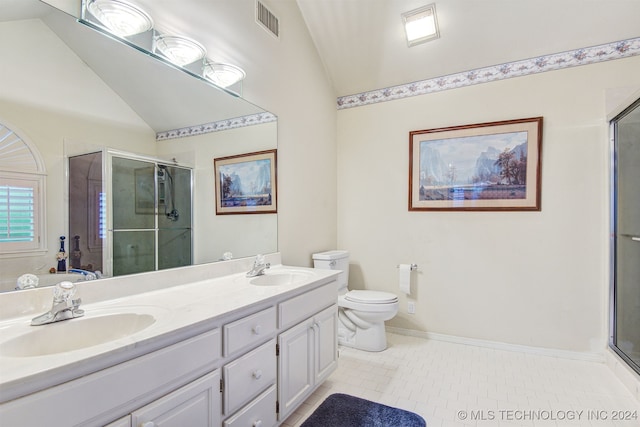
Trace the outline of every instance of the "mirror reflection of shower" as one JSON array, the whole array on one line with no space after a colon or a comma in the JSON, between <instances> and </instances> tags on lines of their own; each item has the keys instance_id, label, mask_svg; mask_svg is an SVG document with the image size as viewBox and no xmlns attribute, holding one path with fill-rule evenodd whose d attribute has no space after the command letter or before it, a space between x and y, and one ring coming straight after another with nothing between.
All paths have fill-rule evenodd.
<instances>
[{"instance_id":1,"label":"mirror reflection of shower","mask_svg":"<svg viewBox=\"0 0 640 427\"><path fill-rule=\"evenodd\" d=\"M179 217L179 214L175 206L175 200L174 196L175 188L173 178L166 165L158 165L158 170L157 174L158 180L158 192L164 194L164 215L171 221L177 221ZM170 211L168 210L170 205Z\"/></svg>"},{"instance_id":2,"label":"mirror reflection of shower","mask_svg":"<svg viewBox=\"0 0 640 427\"><path fill-rule=\"evenodd\" d=\"M168 162L139 156L128 155L118 152L110 155L111 171L111 191L108 199L111 203L111 220L107 235L111 237L107 251L111 256L106 261L106 269L116 276L190 265L192 261L192 169Z\"/></svg>"},{"instance_id":3,"label":"mirror reflection of shower","mask_svg":"<svg viewBox=\"0 0 640 427\"><path fill-rule=\"evenodd\" d=\"M75 257L72 261L74 267L90 270L101 269L106 276L116 276L190 265L193 261L192 198L192 169L172 162L127 153L107 151L69 157L69 231Z\"/></svg>"}]
</instances>

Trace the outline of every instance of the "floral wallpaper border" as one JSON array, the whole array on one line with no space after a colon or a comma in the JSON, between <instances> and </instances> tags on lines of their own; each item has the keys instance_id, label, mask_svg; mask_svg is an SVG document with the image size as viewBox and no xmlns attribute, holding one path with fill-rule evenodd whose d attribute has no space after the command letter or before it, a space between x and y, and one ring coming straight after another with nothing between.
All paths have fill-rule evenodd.
<instances>
[{"instance_id":1,"label":"floral wallpaper border","mask_svg":"<svg viewBox=\"0 0 640 427\"><path fill-rule=\"evenodd\" d=\"M244 127L277 121L277 116L269 112L255 114L194 126L160 132L156 134L156 141L161 141L192 136Z\"/></svg>"},{"instance_id":2,"label":"floral wallpaper border","mask_svg":"<svg viewBox=\"0 0 640 427\"><path fill-rule=\"evenodd\" d=\"M336 98L338 110L356 107L414 96L422 95L452 89L516 77L607 61L640 55L640 37L605 44L528 59L491 66L396 86Z\"/></svg>"},{"instance_id":3,"label":"floral wallpaper border","mask_svg":"<svg viewBox=\"0 0 640 427\"><path fill-rule=\"evenodd\" d=\"M339 110L432 93L478 84L578 66L613 60L640 55L640 37L610 43L496 65L448 75L337 98L337 109ZM275 114L264 112L205 124L160 132L156 134L156 140L161 141L197 135L272 122L277 120Z\"/></svg>"}]
</instances>

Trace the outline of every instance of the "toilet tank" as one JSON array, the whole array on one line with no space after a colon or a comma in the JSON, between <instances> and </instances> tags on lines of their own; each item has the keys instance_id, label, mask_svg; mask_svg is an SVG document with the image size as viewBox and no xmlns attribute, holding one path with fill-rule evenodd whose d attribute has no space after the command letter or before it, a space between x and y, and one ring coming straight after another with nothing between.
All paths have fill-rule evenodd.
<instances>
[{"instance_id":1,"label":"toilet tank","mask_svg":"<svg viewBox=\"0 0 640 427\"><path fill-rule=\"evenodd\" d=\"M345 250L333 250L330 251L313 254L314 268L322 269L339 270L341 271L337 278L338 291L346 291L348 283L349 267L349 252Z\"/></svg>"}]
</instances>

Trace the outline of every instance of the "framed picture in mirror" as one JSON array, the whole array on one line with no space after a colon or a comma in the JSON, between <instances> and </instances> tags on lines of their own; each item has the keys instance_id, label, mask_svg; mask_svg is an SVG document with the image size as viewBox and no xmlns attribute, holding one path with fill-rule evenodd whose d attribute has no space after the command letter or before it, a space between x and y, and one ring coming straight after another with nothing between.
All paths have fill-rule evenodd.
<instances>
[{"instance_id":1,"label":"framed picture in mirror","mask_svg":"<svg viewBox=\"0 0 640 427\"><path fill-rule=\"evenodd\" d=\"M223 157L214 159L216 215L235 214L256 214L277 213L277 149L268 150Z\"/></svg>"}]
</instances>

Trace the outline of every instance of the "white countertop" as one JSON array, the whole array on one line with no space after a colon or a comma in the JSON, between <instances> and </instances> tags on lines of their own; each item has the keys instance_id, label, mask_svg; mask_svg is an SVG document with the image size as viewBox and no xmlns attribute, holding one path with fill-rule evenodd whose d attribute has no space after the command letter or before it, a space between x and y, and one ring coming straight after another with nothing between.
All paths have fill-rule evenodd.
<instances>
[{"instance_id":1,"label":"white countertop","mask_svg":"<svg viewBox=\"0 0 640 427\"><path fill-rule=\"evenodd\" d=\"M268 286L257 286L250 283L244 272L227 275L164 288L81 305L85 312L84 317L36 327L29 326L34 313L0 321L0 403L74 379L159 349L199 334L219 325L220 320L258 305L265 305L277 299L298 294L331 281L340 272L336 271L277 265L266 271L273 274L291 269L312 272L311 278L291 284ZM156 320L152 325L129 336L78 350L39 356L8 357L2 354L2 344L18 336L32 332L36 328L64 327L65 322L81 321L86 318L124 312L152 314Z\"/></svg>"}]
</instances>

